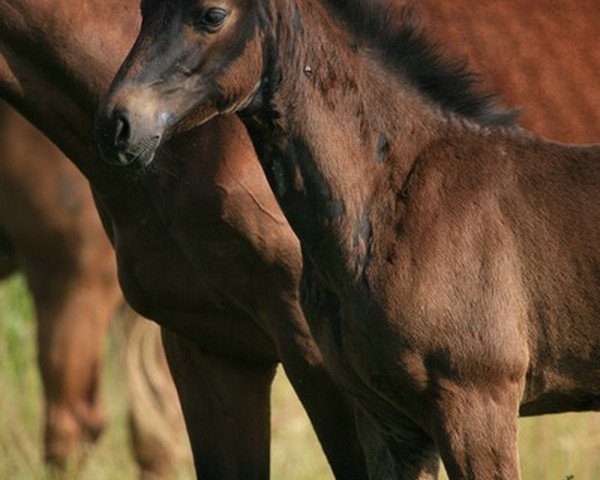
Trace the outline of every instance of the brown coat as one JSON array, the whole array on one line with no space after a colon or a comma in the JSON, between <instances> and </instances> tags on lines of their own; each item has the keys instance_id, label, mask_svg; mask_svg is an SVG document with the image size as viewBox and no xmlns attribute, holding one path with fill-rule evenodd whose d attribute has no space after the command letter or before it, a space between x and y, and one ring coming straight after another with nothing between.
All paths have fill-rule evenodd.
<instances>
[{"instance_id":1,"label":"brown coat","mask_svg":"<svg viewBox=\"0 0 600 480\"><path fill-rule=\"evenodd\" d=\"M600 409L600 252L598 241L600 237L600 147L574 147L547 142L509 124L507 115L473 90L472 78L455 62L449 61L422 36L404 12L357 0L264 0L253 3L230 0L217 7L203 0L172 5L164 0L146 2L141 33L99 112L96 134L108 162L142 168L152 162L158 145L181 125L199 125L224 112L236 111L248 129L269 183L303 248L303 308L332 377L357 400L360 435L373 478L435 478L441 456L452 479L519 479L516 443L518 415Z\"/></svg>"}]
</instances>

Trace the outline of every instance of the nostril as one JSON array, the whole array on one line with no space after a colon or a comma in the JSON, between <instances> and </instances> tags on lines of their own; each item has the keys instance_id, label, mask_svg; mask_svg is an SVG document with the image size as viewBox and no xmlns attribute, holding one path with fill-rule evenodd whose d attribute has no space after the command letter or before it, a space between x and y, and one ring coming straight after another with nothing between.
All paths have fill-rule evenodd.
<instances>
[{"instance_id":1,"label":"nostril","mask_svg":"<svg viewBox=\"0 0 600 480\"><path fill-rule=\"evenodd\" d=\"M122 112L117 112L115 115L116 126L115 129L115 146L120 147L125 147L128 143L131 136L131 129L129 121L126 115Z\"/></svg>"}]
</instances>

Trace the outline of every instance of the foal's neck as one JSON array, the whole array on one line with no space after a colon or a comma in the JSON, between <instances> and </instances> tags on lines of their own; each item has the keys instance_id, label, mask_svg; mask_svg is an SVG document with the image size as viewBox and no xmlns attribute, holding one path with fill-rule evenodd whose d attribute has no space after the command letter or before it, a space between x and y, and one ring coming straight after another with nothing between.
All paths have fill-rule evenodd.
<instances>
[{"instance_id":1,"label":"foal's neck","mask_svg":"<svg viewBox=\"0 0 600 480\"><path fill-rule=\"evenodd\" d=\"M430 143L443 123L441 115L421 97L405 80L387 70L374 52L362 51L342 25L334 21L322 2L313 0L293 1L275 1L280 9L290 9L271 18L292 19L273 28L271 59L262 108L256 116L245 119L272 187L289 221L310 257L320 256L319 263L326 262L328 270L333 271L340 264L352 269L361 230L369 230L371 209L383 190L399 190L420 151Z\"/></svg>"}]
</instances>

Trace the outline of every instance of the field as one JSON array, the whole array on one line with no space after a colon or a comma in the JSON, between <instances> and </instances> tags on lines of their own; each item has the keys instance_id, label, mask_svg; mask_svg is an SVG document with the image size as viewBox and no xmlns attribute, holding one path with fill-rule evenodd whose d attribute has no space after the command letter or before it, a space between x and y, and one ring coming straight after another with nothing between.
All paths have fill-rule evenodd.
<instances>
[{"instance_id":1,"label":"field","mask_svg":"<svg viewBox=\"0 0 600 480\"><path fill-rule=\"evenodd\" d=\"M32 307L21 277L17 276L0 285L0 479L23 480L42 480L48 477L40 461L41 407L40 383L35 364L35 334L32 319ZM570 414L522 420L520 438L523 479L576 480L600 480L600 414ZM272 478L290 480L332 479L331 474L303 413L284 376L280 373L275 386L273 400ZM111 421L98 446L90 450L89 459L82 472L72 478L80 480L135 479L136 472L128 444L128 435L125 423L127 403L122 379L118 376L119 366L113 355L114 346L109 339L107 350L109 359L105 373L105 394ZM180 480L193 478L192 472L183 471Z\"/></svg>"}]
</instances>

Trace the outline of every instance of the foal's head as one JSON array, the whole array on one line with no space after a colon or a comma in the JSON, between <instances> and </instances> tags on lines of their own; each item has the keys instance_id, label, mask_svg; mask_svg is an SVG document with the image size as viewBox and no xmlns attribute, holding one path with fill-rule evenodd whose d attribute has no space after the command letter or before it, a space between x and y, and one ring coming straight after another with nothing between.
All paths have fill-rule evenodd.
<instances>
[{"instance_id":1,"label":"foal's head","mask_svg":"<svg viewBox=\"0 0 600 480\"><path fill-rule=\"evenodd\" d=\"M461 64L447 60L409 23L392 21L392 17L402 12L397 0L323 0L326 10L314 9L318 2L305 0L304 14L312 16L301 21L296 7L302 3L291 0L142 0L142 28L137 40L115 79L105 102L98 113L96 135L106 161L118 165L146 165L151 161L158 144L176 128L188 128L196 126L219 114L239 111L250 105L255 107L278 86L279 79L275 59L278 55L291 56L290 52L281 48L280 40L292 46L312 39L305 33L303 21L317 23L325 12L339 18L354 38L369 51L378 51L386 67L411 82L422 95L446 109L485 124L511 124L511 115L495 108L493 97L479 95L472 89L473 79ZM353 65L343 65L345 69L352 70ZM338 29L331 29L338 36Z\"/></svg>"},{"instance_id":2,"label":"foal's head","mask_svg":"<svg viewBox=\"0 0 600 480\"><path fill-rule=\"evenodd\" d=\"M196 126L219 114L237 111L249 103L260 84L263 69L262 32L265 16L262 0L142 0L141 8L143 17L141 33L113 82L108 97L98 113L96 124L96 137L106 160L110 163L123 166L131 164L146 165L151 161L161 140L170 134L176 125L180 128Z\"/></svg>"}]
</instances>

